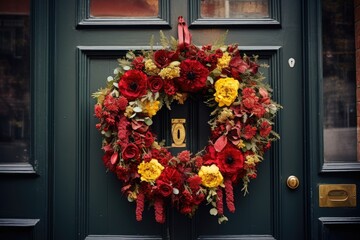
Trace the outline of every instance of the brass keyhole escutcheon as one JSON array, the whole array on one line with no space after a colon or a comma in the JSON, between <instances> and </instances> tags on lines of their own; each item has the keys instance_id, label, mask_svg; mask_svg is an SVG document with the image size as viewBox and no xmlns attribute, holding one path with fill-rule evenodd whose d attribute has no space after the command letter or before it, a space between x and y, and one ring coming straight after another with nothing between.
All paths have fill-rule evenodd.
<instances>
[{"instance_id":1,"label":"brass keyhole escutcheon","mask_svg":"<svg viewBox=\"0 0 360 240\"><path fill-rule=\"evenodd\" d=\"M286 183L287 183L287 185L290 189L294 189L298 188L299 184L299 180L296 176L292 175L290 176L289 176Z\"/></svg>"},{"instance_id":2,"label":"brass keyhole escutcheon","mask_svg":"<svg viewBox=\"0 0 360 240\"><path fill-rule=\"evenodd\" d=\"M172 135L172 141L173 139L172 147L186 147L186 132L184 124L186 123L186 119L172 119L172 131L171 129Z\"/></svg>"}]
</instances>

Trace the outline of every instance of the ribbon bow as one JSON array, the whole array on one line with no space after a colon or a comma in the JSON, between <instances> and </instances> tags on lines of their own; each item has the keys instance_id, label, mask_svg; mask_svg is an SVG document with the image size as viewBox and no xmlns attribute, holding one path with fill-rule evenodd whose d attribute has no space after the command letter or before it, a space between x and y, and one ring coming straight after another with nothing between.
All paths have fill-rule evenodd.
<instances>
[{"instance_id":1,"label":"ribbon bow","mask_svg":"<svg viewBox=\"0 0 360 240\"><path fill-rule=\"evenodd\" d=\"M191 35L187 26L185 22L183 17L181 16L179 16L178 19L178 33L179 45L185 44L187 45L191 43Z\"/></svg>"}]
</instances>

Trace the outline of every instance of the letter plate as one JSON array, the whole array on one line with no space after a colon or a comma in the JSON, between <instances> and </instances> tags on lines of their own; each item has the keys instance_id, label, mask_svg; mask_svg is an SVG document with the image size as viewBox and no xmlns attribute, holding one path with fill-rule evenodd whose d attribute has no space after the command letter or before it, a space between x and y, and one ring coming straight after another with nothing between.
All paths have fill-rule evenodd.
<instances>
[{"instance_id":1,"label":"letter plate","mask_svg":"<svg viewBox=\"0 0 360 240\"><path fill-rule=\"evenodd\" d=\"M319 207L356 207L356 185L354 184L323 184L319 185Z\"/></svg>"},{"instance_id":2,"label":"letter plate","mask_svg":"<svg viewBox=\"0 0 360 240\"><path fill-rule=\"evenodd\" d=\"M173 139L172 147L186 147L186 132L185 127L186 119L172 119L172 141Z\"/></svg>"}]
</instances>

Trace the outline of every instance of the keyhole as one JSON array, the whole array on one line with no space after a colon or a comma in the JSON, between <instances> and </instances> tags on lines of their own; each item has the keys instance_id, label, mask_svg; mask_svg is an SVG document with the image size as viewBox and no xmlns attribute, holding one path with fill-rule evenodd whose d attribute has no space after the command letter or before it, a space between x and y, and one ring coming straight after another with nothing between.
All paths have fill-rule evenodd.
<instances>
[{"instance_id":1,"label":"keyhole","mask_svg":"<svg viewBox=\"0 0 360 240\"><path fill-rule=\"evenodd\" d=\"M180 139L180 133L181 135L180 130L181 129L178 129L177 134L178 139Z\"/></svg>"}]
</instances>

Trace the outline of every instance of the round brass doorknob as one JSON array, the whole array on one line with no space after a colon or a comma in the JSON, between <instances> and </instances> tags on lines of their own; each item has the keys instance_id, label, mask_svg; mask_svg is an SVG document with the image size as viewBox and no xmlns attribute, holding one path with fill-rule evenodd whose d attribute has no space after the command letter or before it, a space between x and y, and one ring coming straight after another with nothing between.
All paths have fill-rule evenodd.
<instances>
[{"instance_id":1,"label":"round brass doorknob","mask_svg":"<svg viewBox=\"0 0 360 240\"><path fill-rule=\"evenodd\" d=\"M287 186L291 189L296 189L299 185L299 180L296 176L292 175L290 176L289 176L286 183L287 183Z\"/></svg>"}]
</instances>

